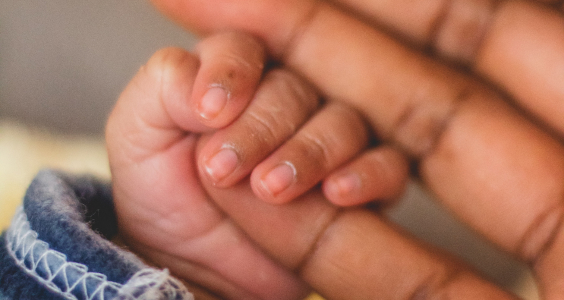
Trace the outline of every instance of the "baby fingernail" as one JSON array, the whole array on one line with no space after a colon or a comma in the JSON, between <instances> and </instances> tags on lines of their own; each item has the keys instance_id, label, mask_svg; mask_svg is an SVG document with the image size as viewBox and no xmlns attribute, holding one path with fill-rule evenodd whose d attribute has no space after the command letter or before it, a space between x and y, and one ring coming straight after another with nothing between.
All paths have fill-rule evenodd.
<instances>
[{"instance_id":1,"label":"baby fingernail","mask_svg":"<svg viewBox=\"0 0 564 300\"><path fill-rule=\"evenodd\" d=\"M215 118L221 111L225 106L227 102L228 98L228 93L223 88L219 87L212 87L206 92L202 98L198 108L200 115L204 118L209 120Z\"/></svg>"},{"instance_id":2,"label":"baby fingernail","mask_svg":"<svg viewBox=\"0 0 564 300\"><path fill-rule=\"evenodd\" d=\"M272 195L275 196L290 186L294 182L296 175L296 171L293 165L289 163L285 163L278 166L271 170L261 181L261 183L266 190Z\"/></svg>"},{"instance_id":3,"label":"baby fingernail","mask_svg":"<svg viewBox=\"0 0 564 300\"><path fill-rule=\"evenodd\" d=\"M236 153L232 149L226 148L216 153L216 154L205 163L205 169L210 178L215 182L218 182L232 173L236 168L238 164L238 157Z\"/></svg>"},{"instance_id":4,"label":"baby fingernail","mask_svg":"<svg viewBox=\"0 0 564 300\"><path fill-rule=\"evenodd\" d=\"M346 173L332 179L327 187L328 189L328 193L335 197L341 197L350 194L355 191L359 189L361 184L359 176L355 173Z\"/></svg>"}]
</instances>

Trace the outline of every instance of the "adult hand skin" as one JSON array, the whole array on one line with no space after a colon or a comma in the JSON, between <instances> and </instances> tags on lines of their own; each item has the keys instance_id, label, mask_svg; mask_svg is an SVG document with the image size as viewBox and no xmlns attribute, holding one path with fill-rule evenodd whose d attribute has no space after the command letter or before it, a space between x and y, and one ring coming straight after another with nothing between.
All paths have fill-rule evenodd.
<instances>
[{"instance_id":1,"label":"adult hand skin","mask_svg":"<svg viewBox=\"0 0 564 300\"><path fill-rule=\"evenodd\" d=\"M364 113L381 139L400 146L410 156L418 161L420 179L438 196L441 202L468 224L507 252L530 264L537 278L544 299L560 299L564 293L564 233L562 226L564 184L564 149L561 143L564 132L564 84L564 20L558 6L537 1L439 0L417 1L316 1L312 0L224 1L152 0L160 9L184 26L202 34L228 29L244 30L264 39L275 59L280 59L312 82L330 99L349 102ZM366 298L377 290L394 287L376 284L380 275L395 267L378 268L369 279L352 281L330 279L309 282L317 288L368 291L355 299ZM360 263L370 251L348 240L347 252L340 248L342 256L354 256ZM250 209L238 220L259 243L264 227L251 231L244 222L252 223L256 210ZM442 282L437 289L422 289L431 294L451 285ZM349 276L364 274L358 269L345 269ZM478 291L485 284L473 282L467 286ZM372 232L359 224L356 231ZM224 206L228 213L235 214L234 207ZM436 277L430 275L425 282L431 284ZM465 294L460 291L455 295L462 298ZM391 292L389 299L399 297ZM339 294L327 293L339 299ZM380 255L373 248L373 256Z\"/></svg>"},{"instance_id":2,"label":"adult hand skin","mask_svg":"<svg viewBox=\"0 0 564 300\"><path fill-rule=\"evenodd\" d=\"M112 178L115 209L119 222L120 236L128 247L155 265L168 268L175 276L205 288L226 299L303 299L311 290L301 279L267 255L227 216L221 211L204 190L202 180L218 187L227 182L239 181L263 166L291 163L299 177L289 192L301 194L321 180L340 170L340 165L346 161L348 170L363 170L355 166L370 167L380 175L370 179L372 184L350 199L362 200L368 195L378 198L394 195L401 191L407 177L407 163L398 152L390 147L367 148L369 138L367 124L359 113L343 103L320 103L318 95L310 85L287 70L276 68L264 70L264 47L254 38L243 34L226 32L206 39L199 44L194 54L174 47L160 50L139 71L118 99L107 123L106 140ZM331 212L336 211L326 200L315 202L306 212L320 210ZM231 188L221 195L236 204L243 195ZM203 133L206 143L196 152L196 148ZM288 232L293 232L294 224L287 222ZM252 190L247 181L247 193ZM278 232L286 232L285 228L278 228ZM304 154L294 159L295 153ZM315 151L321 148L331 151Z\"/></svg>"}]
</instances>

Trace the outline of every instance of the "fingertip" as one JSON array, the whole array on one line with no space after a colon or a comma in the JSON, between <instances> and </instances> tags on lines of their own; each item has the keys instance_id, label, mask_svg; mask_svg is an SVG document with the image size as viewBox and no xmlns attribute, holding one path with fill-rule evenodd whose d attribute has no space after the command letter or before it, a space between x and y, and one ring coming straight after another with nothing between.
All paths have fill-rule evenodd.
<instances>
[{"instance_id":1,"label":"fingertip","mask_svg":"<svg viewBox=\"0 0 564 300\"><path fill-rule=\"evenodd\" d=\"M274 197L275 197L291 186L295 180L296 176L296 169L293 164L288 162L284 162L271 170L261 179L261 184L268 193Z\"/></svg>"},{"instance_id":2,"label":"fingertip","mask_svg":"<svg viewBox=\"0 0 564 300\"><path fill-rule=\"evenodd\" d=\"M231 32L224 32L205 39L198 45L196 50L201 62L192 97L193 101L192 106L198 117L203 124L215 128L223 128L232 122L241 114L252 98L263 74L266 57L266 51L261 42L249 35Z\"/></svg>"},{"instance_id":3,"label":"fingertip","mask_svg":"<svg viewBox=\"0 0 564 300\"><path fill-rule=\"evenodd\" d=\"M408 176L408 162L404 155L395 149L385 146L367 151L348 164L334 172L324 180L322 187L325 197L334 204L340 206L351 206L365 204L371 201L390 202L399 198L404 191Z\"/></svg>"},{"instance_id":4,"label":"fingertip","mask_svg":"<svg viewBox=\"0 0 564 300\"><path fill-rule=\"evenodd\" d=\"M340 206L351 206L359 204L363 202L363 200L359 198L359 194L362 184L362 180L358 174L353 172L344 172L346 173L332 175L322 182L322 187L323 193L328 200L334 204Z\"/></svg>"},{"instance_id":5,"label":"fingertip","mask_svg":"<svg viewBox=\"0 0 564 300\"><path fill-rule=\"evenodd\" d=\"M187 63L191 65L191 69L196 70L198 65L199 65L198 58L191 53L181 48L175 47L166 47L157 50L149 59L144 67L151 73L157 77L159 77L168 72L166 71L175 71L178 67L180 65Z\"/></svg>"},{"instance_id":6,"label":"fingertip","mask_svg":"<svg viewBox=\"0 0 564 300\"><path fill-rule=\"evenodd\" d=\"M271 169L261 173L262 170L255 170L251 175L251 185L255 195L265 202L273 204L282 204L289 201L285 196L287 190L296 182L297 174L296 167L291 162L285 161L275 166Z\"/></svg>"},{"instance_id":7,"label":"fingertip","mask_svg":"<svg viewBox=\"0 0 564 300\"><path fill-rule=\"evenodd\" d=\"M200 137L200 141L198 151L196 155L198 168L201 180L217 188L225 188L230 187L243 178L240 175L242 164L244 160L237 143L226 143L220 132L206 133Z\"/></svg>"},{"instance_id":8,"label":"fingertip","mask_svg":"<svg viewBox=\"0 0 564 300\"><path fill-rule=\"evenodd\" d=\"M239 164L239 159L237 154L232 148L226 147L221 149L216 153L213 154L210 158L203 161L203 167L205 172L210 180L216 185L220 183L224 179L233 173Z\"/></svg>"},{"instance_id":9,"label":"fingertip","mask_svg":"<svg viewBox=\"0 0 564 300\"><path fill-rule=\"evenodd\" d=\"M198 120L192 108L189 104L192 100L191 99L200 64L198 57L191 53L181 48L175 47L169 47L158 50L154 53L146 64L143 66L134 80L132 86L141 91L144 97L150 97L154 103L154 110L146 112L156 116L164 117L157 112L162 108L164 108L169 119L177 126L184 130L194 132L201 132L208 131L210 128Z\"/></svg>"},{"instance_id":10,"label":"fingertip","mask_svg":"<svg viewBox=\"0 0 564 300\"><path fill-rule=\"evenodd\" d=\"M197 110L202 118L206 120L212 120L218 116L227 104L230 95L225 88L218 84L213 84L205 93L199 102Z\"/></svg>"}]
</instances>

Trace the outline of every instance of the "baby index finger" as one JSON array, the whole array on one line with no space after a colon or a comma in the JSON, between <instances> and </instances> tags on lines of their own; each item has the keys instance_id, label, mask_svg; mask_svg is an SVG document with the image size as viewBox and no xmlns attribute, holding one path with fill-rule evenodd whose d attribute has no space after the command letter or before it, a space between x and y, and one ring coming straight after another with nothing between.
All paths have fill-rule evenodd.
<instances>
[{"instance_id":1,"label":"baby index finger","mask_svg":"<svg viewBox=\"0 0 564 300\"><path fill-rule=\"evenodd\" d=\"M250 101L262 77L266 58L266 52L261 42L247 34L231 32L223 32L205 39L198 44L195 51L200 60L200 68L194 86L191 105L198 119L205 125L216 128L224 127L233 121L245 108Z\"/></svg>"},{"instance_id":2,"label":"baby index finger","mask_svg":"<svg viewBox=\"0 0 564 300\"><path fill-rule=\"evenodd\" d=\"M248 107L236 121L227 127L216 132L209 140L204 147L199 158L199 167L207 176L203 178L210 180L218 186L225 187L233 184L249 174L256 165L295 133L317 108L319 103L319 98L313 89L302 80L289 72L284 70L275 69L268 72L259 86L253 99Z\"/></svg>"}]
</instances>

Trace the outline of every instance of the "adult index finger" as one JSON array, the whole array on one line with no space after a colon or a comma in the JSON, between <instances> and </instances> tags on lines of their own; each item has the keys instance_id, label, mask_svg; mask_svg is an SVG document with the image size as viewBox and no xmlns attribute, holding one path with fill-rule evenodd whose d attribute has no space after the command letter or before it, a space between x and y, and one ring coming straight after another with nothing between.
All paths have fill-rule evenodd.
<instances>
[{"instance_id":1,"label":"adult index finger","mask_svg":"<svg viewBox=\"0 0 564 300\"><path fill-rule=\"evenodd\" d=\"M386 221L372 213L364 210L338 210L323 199L318 190L307 194L298 200L282 206L275 206L261 201L254 195L247 181L226 189L219 189L210 185L206 187L209 194L224 211L259 245L286 267L295 271L316 290L328 299L431 299L435 298L464 299L514 299L514 297L499 289L470 271L461 263L436 250L422 244L409 237Z\"/></svg>"},{"instance_id":2,"label":"adult index finger","mask_svg":"<svg viewBox=\"0 0 564 300\"><path fill-rule=\"evenodd\" d=\"M561 11L538 2L555 3L559 1L546 1L478 0L374 1L348 0L333 0L374 22L383 26L418 45L425 47L432 47L440 57L466 64L505 89L524 107L564 134L564 107L561 103L564 95L564 55L564 17Z\"/></svg>"},{"instance_id":3,"label":"adult index finger","mask_svg":"<svg viewBox=\"0 0 564 300\"><path fill-rule=\"evenodd\" d=\"M564 26L564 19L561 12L542 4L524 1L471 0L381 1L333 0L371 21L401 35L416 44L433 47L442 56L475 66L476 70L502 86L526 108L540 117L564 134L564 106L559 105L564 94L564 86L560 84L564 79ZM189 1L153 0L161 9L190 28L206 32L219 29L232 28L248 31L266 40L274 54L281 54L299 29L320 5L314 1L246 1L243 5L236 3L223 3L219 5ZM552 3L557 1L538 1Z\"/></svg>"}]
</instances>

